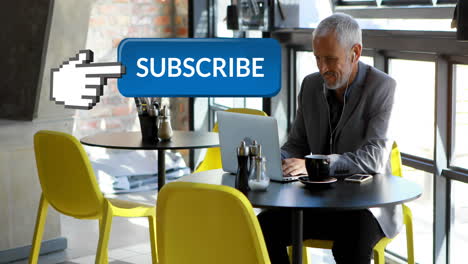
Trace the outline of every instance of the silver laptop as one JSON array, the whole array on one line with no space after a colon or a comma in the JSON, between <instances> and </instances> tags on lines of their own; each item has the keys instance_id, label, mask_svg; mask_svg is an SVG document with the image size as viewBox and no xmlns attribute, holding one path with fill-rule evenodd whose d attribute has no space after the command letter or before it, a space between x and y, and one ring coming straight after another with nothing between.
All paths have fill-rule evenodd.
<instances>
[{"instance_id":1,"label":"silver laptop","mask_svg":"<svg viewBox=\"0 0 468 264\"><path fill-rule=\"evenodd\" d=\"M266 159L266 167L267 175L271 180L285 182L297 180L298 176L292 176L284 177L282 171L277 122L275 118L255 115L243 114L217 111L217 117L219 128L219 139L221 150L221 154L223 170L232 173L237 173L237 158L236 149L243 139L247 145L251 145L255 139L262 147L262 154Z\"/></svg>"}]
</instances>

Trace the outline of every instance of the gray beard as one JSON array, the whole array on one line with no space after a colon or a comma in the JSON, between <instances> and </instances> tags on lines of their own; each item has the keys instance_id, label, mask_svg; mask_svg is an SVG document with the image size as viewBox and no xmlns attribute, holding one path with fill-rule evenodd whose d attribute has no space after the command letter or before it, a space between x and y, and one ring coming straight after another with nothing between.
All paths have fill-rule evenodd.
<instances>
[{"instance_id":1,"label":"gray beard","mask_svg":"<svg viewBox=\"0 0 468 264\"><path fill-rule=\"evenodd\" d=\"M343 78L336 82L333 86L329 86L326 82L325 80L324 85L328 90L336 90L344 86L345 84L346 86L346 82L347 82L345 78Z\"/></svg>"},{"instance_id":2,"label":"gray beard","mask_svg":"<svg viewBox=\"0 0 468 264\"><path fill-rule=\"evenodd\" d=\"M349 69L350 70L346 72L341 79L338 79L333 86L329 86L326 82L324 79L324 85L327 89L332 90L336 90L342 87L349 85L349 79L351 75L352 71L352 67L350 64ZM346 60L350 59L347 56Z\"/></svg>"},{"instance_id":3,"label":"gray beard","mask_svg":"<svg viewBox=\"0 0 468 264\"><path fill-rule=\"evenodd\" d=\"M346 75L342 78L336 81L334 85L330 86L328 85L326 81L324 81L324 85L327 89L332 90L336 90L342 87L343 87L348 84L348 81L351 75L351 68L350 71L345 74Z\"/></svg>"}]
</instances>

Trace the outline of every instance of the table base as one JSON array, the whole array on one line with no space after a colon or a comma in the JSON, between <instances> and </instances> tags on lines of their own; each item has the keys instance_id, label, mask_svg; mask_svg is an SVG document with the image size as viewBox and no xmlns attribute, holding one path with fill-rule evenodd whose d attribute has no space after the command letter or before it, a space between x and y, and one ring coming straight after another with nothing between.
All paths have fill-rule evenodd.
<instances>
[{"instance_id":1,"label":"table base","mask_svg":"<svg viewBox=\"0 0 468 264\"><path fill-rule=\"evenodd\" d=\"M303 236L303 210L301 209L292 209L292 215L291 213L292 221L292 263L295 264L302 264L302 260Z\"/></svg>"}]
</instances>

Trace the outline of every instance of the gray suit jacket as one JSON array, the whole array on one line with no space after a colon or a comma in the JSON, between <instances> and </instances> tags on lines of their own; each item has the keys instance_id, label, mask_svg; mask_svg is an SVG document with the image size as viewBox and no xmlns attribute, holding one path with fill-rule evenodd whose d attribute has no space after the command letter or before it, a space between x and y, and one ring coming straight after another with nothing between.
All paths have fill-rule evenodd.
<instances>
[{"instance_id":1,"label":"gray suit jacket","mask_svg":"<svg viewBox=\"0 0 468 264\"><path fill-rule=\"evenodd\" d=\"M396 83L393 79L384 73L359 61L359 68L360 82L353 84L353 88L346 100L341 118L333 135L334 139L330 140L330 118L329 109L326 97L326 90L323 85L323 79L319 73L310 74L304 79L298 99L298 107L296 117L286 142L281 149L286 152L286 156L301 158L311 153L318 154L326 154L331 151L330 160L330 170L332 174L336 171L347 171L347 173L382 173L391 174L389 159L393 140L390 135L390 127ZM394 237L399 231L402 225L402 217L401 206L389 206L380 208L371 208L370 210L376 218L387 237Z\"/></svg>"}]
</instances>

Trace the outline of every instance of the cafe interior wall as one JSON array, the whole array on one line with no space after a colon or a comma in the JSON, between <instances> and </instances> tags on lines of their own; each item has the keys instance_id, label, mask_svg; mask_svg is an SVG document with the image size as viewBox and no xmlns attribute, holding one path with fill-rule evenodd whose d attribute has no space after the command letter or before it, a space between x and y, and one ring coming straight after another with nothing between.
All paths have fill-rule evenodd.
<instances>
[{"instance_id":1,"label":"cafe interior wall","mask_svg":"<svg viewBox=\"0 0 468 264\"><path fill-rule=\"evenodd\" d=\"M50 18L49 36L44 45L47 49L43 56L42 77L39 82L38 103L34 121L24 121L0 120L0 255L7 250L31 244L40 194L40 188L36 170L33 146L33 134L39 130L46 129L72 133L77 137L104 131L113 131L136 130L139 126L133 101L122 97L117 90L115 82L111 81L104 91L104 96L95 108L89 111L67 109L50 101L49 97L50 85L50 69L59 65L66 59L85 47L93 50L95 54L95 61L115 61L116 48L120 40L126 37L185 37L187 33L187 0L168 1L160 0L86 0L79 1L62 0L53 2ZM172 111L172 124L175 129L188 129L188 98L173 98L169 100ZM59 213L50 209L44 236L44 240L52 239L61 236Z\"/></svg>"},{"instance_id":2,"label":"cafe interior wall","mask_svg":"<svg viewBox=\"0 0 468 264\"><path fill-rule=\"evenodd\" d=\"M49 100L50 68L55 67L63 62L63 60L84 46L86 42L86 34L79 34L86 32L88 27L88 18L93 0L77 1L54 1L53 8L49 14L50 19L49 36L44 45L46 51L43 55L42 77L38 84L38 105L35 119L31 121L0 120L0 250L0 254L5 250L31 244L39 199L41 194L36 168L33 146L33 134L39 130L44 129L61 131L71 133L73 126L73 117L74 111L66 109L61 105L57 105ZM51 209L47 219L47 224L45 229L44 240L53 239L61 235L59 214Z\"/></svg>"}]
</instances>

